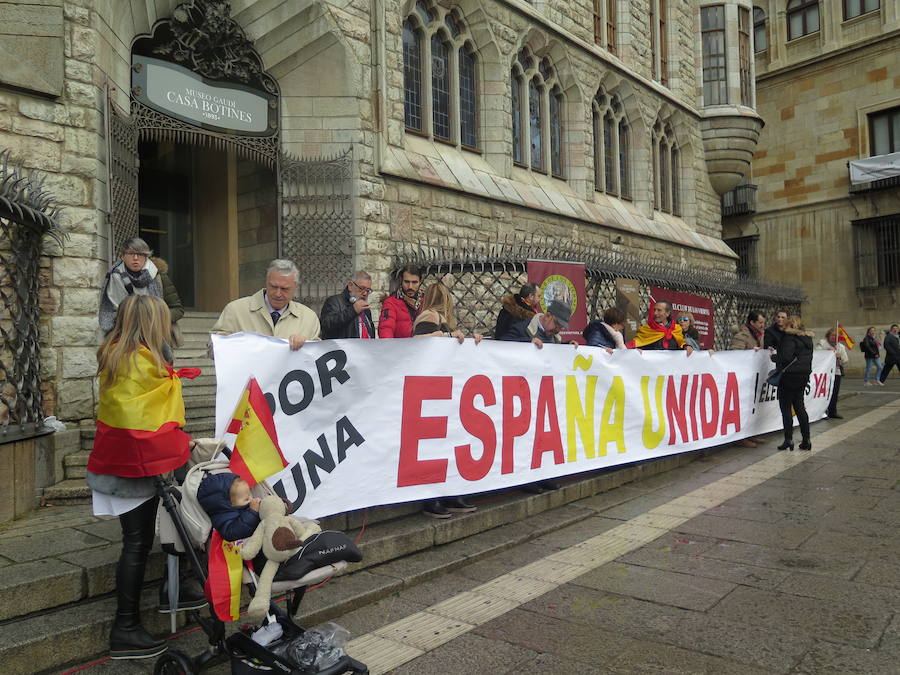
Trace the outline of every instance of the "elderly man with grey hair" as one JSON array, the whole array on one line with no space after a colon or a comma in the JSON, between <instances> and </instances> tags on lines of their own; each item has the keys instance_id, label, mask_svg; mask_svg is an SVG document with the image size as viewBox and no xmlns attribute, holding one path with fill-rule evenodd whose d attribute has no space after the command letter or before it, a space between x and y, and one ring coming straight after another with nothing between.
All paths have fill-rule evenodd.
<instances>
[{"instance_id":1,"label":"elderly man with grey hair","mask_svg":"<svg viewBox=\"0 0 900 675\"><path fill-rule=\"evenodd\" d=\"M358 338L375 338L375 329L368 300L369 295L372 290L372 278L366 271L356 271L342 292L326 299L321 310L320 319L323 339Z\"/></svg>"},{"instance_id":2,"label":"elderly man with grey hair","mask_svg":"<svg viewBox=\"0 0 900 675\"><path fill-rule=\"evenodd\" d=\"M306 340L317 340L320 335L319 319L310 308L294 300L299 284L299 271L295 264L289 260L275 259L268 265L266 277L266 287L251 296L237 299L227 304L212 329L212 334L227 335L239 332L251 332L287 339L291 350L300 349Z\"/></svg>"}]
</instances>

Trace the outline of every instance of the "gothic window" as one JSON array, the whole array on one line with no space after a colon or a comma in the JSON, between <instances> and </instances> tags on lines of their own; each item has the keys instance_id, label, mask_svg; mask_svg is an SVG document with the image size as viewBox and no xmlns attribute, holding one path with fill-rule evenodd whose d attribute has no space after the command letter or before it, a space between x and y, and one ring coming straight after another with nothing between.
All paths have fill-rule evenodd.
<instances>
[{"instance_id":1,"label":"gothic window","mask_svg":"<svg viewBox=\"0 0 900 675\"><path fill-rule=\"evenodd\" d=\"M518 54L510 72L512 112L513 160L516 165L546 173L548 168L553 175L560 178L564 177L564 161L563 148L565 107L563 94L558 84L556 72L549 60L545 58L539 60L524 47Z\"/></svg>"},{"instance_id":2,"label":"gothic window","mask_svg":"<svg viewBox=\"0 0 900 675\"><path fill-rule=\"evenodd\" d=\"M428 136L433 139L471 149L478 149L478 63L475 51L471 45L464 25L453 11L445 13L430 7L425 0L419 0L403 25L404 115L407 130Z\"/></svg>"},{"instance_id":3,"label":"gothic window","mask_svg":"<svg viewBox=\"0 0 900 675\"><path fill-rule=\"evenodd\" d=\"M664 85L668 85L668 47L667 24L667 4L669 0L650 0L650 31L651 53L651 77Z\"/></svg>"},{"instance_id":4,"label":"gothic window","mask_svg":"<svg viewBox=\"0 0 900 675\"><path fill-rule=\"evenodd\" d=\"M630 148L629 129L621 102L615 94L609 95L600 90L594 98L592 106L594 137L595 179L595 190L627 199L631 199L630 160Z\"/></svg>"},{"instance_id":5,"label":"gothic window","mask_svg":"<svg viewBox=\"0 0 900 675\"><path fill-rule=\"evenodd\" d=\"M423 128L422 114L421 49L421 36L408 19L403 26L404 87L405 98L404 103L405 123L407 128L421 132Z\"/></svg>"},{"instance_id":6,"label":"gothic window","mask_svg":"<svg viewBox=\"0 0 900 675\"><path fill-rule=\"evenodd\" d=\"M788 40L791 40L820 31L819 20L819 0L789 0L786 11L788 30Z\"/></svg>"},{"instance_id":7,"label":"gothic window","mask_svg":"<svg viewBox=\"0 0 900 675\"><path fill-rule=\"evenodd\" d=\"M759 53L767 50L767 36L766 15L764 10L758 7L753 7L753 38L754 52Z\"/></svg>"},{"instance_id":8,"label":"gothic window","mask_svg":"<svg viewBox=\"0 0 900 675\"><path fill-rule=\"evenodd\" d=\"M877 11L880 7L880 0L843 0L843 11L844 21L870 12Z\"/></svg>"},{"instance_id":9,"label":"gothic window","mask_svg":"<svg viewBox=\"0 0 900 675\"><path fill-rule=\"evenodd\" d=\"M605 48L612 53L616 53L616 27L617 23L616 6L616 0L593 0L594 36L595 43Z\"/></svg>"},{"instance_id":10,"label":"gothic window","mask_svg":"<svg viewBox=\"0 0 900 675\"><path fill-rule=\"evenodd\" d=\"M671 126L658 121L653 127L653 140L654 206L657 210L681 216L681 193L680 189L681 175L680 152Z\"/></svg>"},{"instance_id":11,"label":"gothic window","mask_svg":"<svg viewBox=\"0 0 900 675\"><path fill-rule=\"evenodd\" d=\"M751 75L750 19L750 11L746 8L738 7L739 29L739 70L740 84L741 104L748 107L753 105L753 85Z\"/></svg>"},{"instance_id":12,"label":"gothic window","mask_svg":"<svg viewBox=\"0 0 900 675\"><path fill-rule=\"evenodd\" d=\"M725 10L724 5L701 7L701 26L704 105L718 105L728 103L727 82L726 77L727 71L725 33Z\"/></svg>"}]
</instances>

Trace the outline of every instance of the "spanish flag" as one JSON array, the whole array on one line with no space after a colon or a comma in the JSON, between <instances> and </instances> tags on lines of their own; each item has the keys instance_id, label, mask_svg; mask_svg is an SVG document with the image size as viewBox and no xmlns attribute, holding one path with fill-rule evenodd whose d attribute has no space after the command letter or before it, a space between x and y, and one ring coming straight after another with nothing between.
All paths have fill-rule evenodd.
<instances>
[{"instance_id":1,"label":"spanish flag","mask_svg":"<svg viewBox=\"0 0 900 675\"><path fill-rule=\"evenodd\" d=\"M670 325L663 325L656 323L653 317L653 305L650 306L647 323L640 326L634 338L626 344L627 348L640 348L658 341L662 339L662 347L668 350L670 340L674 339L679 348L683 347L684 343L684 339L681 326L673 320Z\"/></svg>"},{"instance_id":2,"label":"spanish flag","mask_svg":"<svg viewBox=\"0 0 900 675\"><path fill-rule=\"evenodd\" d=\"M205 593L210 602L215 614L220 620L228 622L237 620L240 615L241 586L243 567L243 560L240 554L241 542L233 542L224 540L214 528L209 548L208 573L205 589Z\"/></svg>"},{"instance_id":3,"label":"spanish flag","mask_svg":"<svg viewBox=\"0 0 900 675\"><path fill-rule=\"evenodd\" d=\"M279 448L274 421L268 404L255 378L251 377L236 408L232 420L227 429L228 433L238 434L233 444L230 466L232 471L248 482L251 487L284 469L288 464Z\"/></svg>"},{"instance_id":4,"label":"spanish flag","mask_svg":"<svg viewBox=\"0 0 900 675\"><path fill-rule=\"evenodd\" d=\"M846 344L849 349L854 349L855 343L846 332L839 322L837 325L837 337L839 342L842 341Z\"/></svg>"},{"instance_id":5,"label":"spanish flag","mask_svg":"<svg viewBox=\"0 0 900 675\"><path fill-rule=\"evenodd\" d=\"M189 373L175 370L169 366L161 368L148 348L141 346L128 363L124 364L111 384L101 380L95 439L87 468L90 472L127 477L141 477L162 474L182 466L189 458L189 436L182 431L185 421L185 415L180 376L196 376L200 371Z\"/></svg>"}]
</instances>

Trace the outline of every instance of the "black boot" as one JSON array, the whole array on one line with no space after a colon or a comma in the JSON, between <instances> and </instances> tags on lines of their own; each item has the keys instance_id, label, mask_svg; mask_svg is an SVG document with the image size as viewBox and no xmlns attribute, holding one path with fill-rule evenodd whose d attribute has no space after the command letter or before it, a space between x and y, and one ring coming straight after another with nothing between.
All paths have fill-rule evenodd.
<instances>
[{"instance_id":1,"label":"black boot","mask_svg":"<svg viewBox=\"0 0 900 675\"><path fill-rule=\"evenodd\" d=\"M779 450L787 450L794 451L794 444L791 438L785 438L784 443L776 448Z\"/></svg>"},{"instance_id":2,"label":"black boot","mask_svg":"<svg viewBox=\"0 0 900 675\"><path fill-rule=\"evenodd\" d=\"M176 611L186 611L202 609L208 602L203 589L196 579L183 573L183 565L189 563L180 560L179 587L178 603ZM167 614L170 610L170 604L168 592L168 580L166 575L161 583L159 591L159 612Z\"/></svg>"},{"instance_id":3,"label":"black boot","mask_svg":"<svg viewBox=\"0 0 900 675\"><path fill-rule=\"evenodd\" d=\"M466 513L473 512L477 510L476 506L466 501L461 497L454 497L452 498L444 498L440 500L441 504L451 513Z\"/></svg>"},{"instance_id":4,"label":"black boot","mask_svg":"<svg viewBox=\"0 0 900 675\"><path fill-rule=\"evenodd\" d=\"M798 446L800 450L805 451L810 451L811 449L811 442L809 438L804 438L801 442L799 446Z\"/></svg>"},{"instance_id":5,"label":"black boot","mask_svg":"<svg viewBox=\"0 0 900 675\"><path fill-rule=\"evenodd\" d=\"M445 519L450 518L452 514L448 510L447 508L443 506L440 500L433 500L423 503L423 513L430 517L438 519Z\"/></svg>"},{"instance_id":6,"label":"black boot","mask_svg":"<svg viewBox=\"0 0 900 675\"><path fill-rule=\"evenodd\" d=\"M166 642L152 637L142 628L140 614L140 600L146 563L153 540L157 499L151 499L131 511L120 516L123 538L123 544L116 572L117 610L110 634L110 659L134 659L155 657L167 650Z\"/></svg>"}]
</instances>

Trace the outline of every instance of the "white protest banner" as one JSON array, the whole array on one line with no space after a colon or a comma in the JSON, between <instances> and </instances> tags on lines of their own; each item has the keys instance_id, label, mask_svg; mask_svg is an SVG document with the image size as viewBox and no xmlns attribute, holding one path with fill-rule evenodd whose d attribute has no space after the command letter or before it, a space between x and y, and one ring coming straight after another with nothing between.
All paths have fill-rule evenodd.
<instances>
[{"instance_id":1,"label":"white protest banner","mask_svg":"<svg viewBox=\"0 0 900 675\"><path fill-rule=\"evenodd\" d=\"M281 449L291 465L268 481L278 493L299 504L300 514L313 518L378 505L484 492L717 445L782 428L775 388L764 382L772 364L766 351L695 352L617 351L610 355L600 348L513 343L432 338L310 341L293 353L284 340L249 334L224 337L213 336L217 381L216 432L221 438L249 378L255 376L272 408ZM816 352L805 401L811 420L822 419L833 387L835 359L831 351Z\"/></svg>"}]
</instances>

